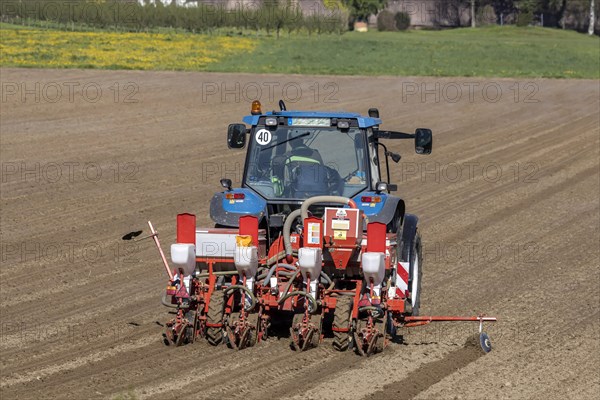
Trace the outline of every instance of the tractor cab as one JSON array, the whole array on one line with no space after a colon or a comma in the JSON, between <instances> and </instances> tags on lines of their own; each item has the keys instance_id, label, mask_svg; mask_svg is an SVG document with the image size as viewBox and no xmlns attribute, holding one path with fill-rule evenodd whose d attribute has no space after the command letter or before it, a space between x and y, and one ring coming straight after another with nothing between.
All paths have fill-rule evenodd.
<instances>
[{"instance_id":1,"label":"tractor cab","mask_svg":"<svg viewBox=\"0 0 600 400\"><path fill-rule=\"evenodd\" d=\"M366 136L354 119L351 127L339 128L337 124L340 120L345 124L350 125L350 120L333 117L304 117L305 113L288 113L280 116L267 116L260 118L250 131L247 161L243 185L250 188L269 201L280 202L301 201L317 195L332 195L352 197L370 187L371 168L369 168L368 145Z\"/></svg>"},{"instance_id":2,"label":"tractor cab","mask_svg":"<svg viewBox=\"0 0 600 400\"><path fill-rule=\"evenodd\" d=\"M352 198L370 220L392 224L405 209L401 198L389 194L398 188L390 182L389 161L399 162L401 156L389 151L379 139L415 139L415 151L420 154L430 154L432 145L431 130L419 129L413 134L379 130L381 122L377 109L370 109L367 117L356 113L336 112L289 111L281 100L279 111L262 112L260 102L254 101L251 114L243 118L244 124L230 124L228 130L227 142L229 148L238 149L248 147L241 188L232 188L230 179L222 179L221 183L227 190L215 195L211 204L211 218L220 226L237 227L239 218L244 215L253 215L274 227L308 198L325 195ZM381 153L385 159L385 171L382 170Z\"/></svg>"}]
</instances>

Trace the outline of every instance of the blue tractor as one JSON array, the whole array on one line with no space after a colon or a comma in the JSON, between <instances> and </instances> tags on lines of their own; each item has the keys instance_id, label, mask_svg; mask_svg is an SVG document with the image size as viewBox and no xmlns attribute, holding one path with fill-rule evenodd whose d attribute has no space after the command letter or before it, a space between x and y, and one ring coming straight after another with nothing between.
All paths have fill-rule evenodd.
<instances>
[{"instance_id":1,"label":"blue tractor","mask_svg":"<svg viewBox=\"0 0 600 400\"><path fill-rule=\"evenodd\" d=\"M166 343L183 344L204 336L212 346L224 343L237 350L251 346L286 327L292 348L301 351L318 345L330 336L334 348L342 352L352 347L361 356L381 351L397 333L397 329L455 317L419 317L422 268L422 247L417 217L406 212L405 200L392 194L398 187L390 182L390 162L398 162L401 156L389 150L381 140L412 139L417 154L430 154L432 150L432 131L420 128L413 133L382 130L378 109L369 109L368 116L343 112L288 111L281 100L279 111L264 112L256 100L242 124L230 124L227 133L227 143L230 150L248 147L241 187L233 188L231 179L220 179L224 190L214 195L210 204L211 227L197 227L195 214L178 214L177 242L170 247L174 265L163 303L177 310L177 316L167 324ZM468 317L460 320L483 321L494 319L482 317Z\"/></svg>"}]
</instances>

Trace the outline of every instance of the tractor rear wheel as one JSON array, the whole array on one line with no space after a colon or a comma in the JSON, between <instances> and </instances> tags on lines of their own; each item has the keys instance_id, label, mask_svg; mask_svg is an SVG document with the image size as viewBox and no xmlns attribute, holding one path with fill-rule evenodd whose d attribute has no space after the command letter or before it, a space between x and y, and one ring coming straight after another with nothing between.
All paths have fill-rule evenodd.
<instances>
[{"instance_id":1,"label":"tractor rear wheel","mask_svg":"<svg viewBox=\"0 0 600 400\"><path fill-rule=\"evenodd\" d=\"M225 296L223 291L219 290L214 290L210 297L207 315L207 324L219 325L223 323ZM207 326L206 331L206 337L210 345L217 346L223 341L223 330L222 326Z\"/></svg>"},{"instance_id":2,"label":"tractor rear wheel","mask_svg":"<svg viewBox=\"0 0 600 400\"><path fill-rule=\"evenodd\" d=\"M409 288L411 297L412 313L413 316L419 316L422 274L422 247L420 234L417 232L414 238L411 249L410 260Z\"/></svg>"},{"instance_id":3,"label":"tractor rear wheel","mask_svg":"<svg viewBox=\"0 0 600 400\"><path fill-rule=\"evenodd\" d=\"M398 261L409 263L408 280L408 286L407 291L409 292L411 300L409 315L416 316L420 315L419 314L422 274L422 246L420 233L416 229L414 234L408 237L400 237L399 242L400 244L397 249L397 257Z\"/></svg>"},{"instance_id":4,"label":"tractor rear wheel","mask_svg":"<svg viewBox=\"0 0 600 400\"><path fill-rule=\"evenodd\" d=\"M351 318L354 301L354 297L346 296L341 296L337 298L336 307L334 311L334 316L333 327L343 329L351 327ZM339 351L346 351L349 346L351 338L351 331L343 332L338 332L334 330L333 348Z\"/></svg>"}]
</instances>

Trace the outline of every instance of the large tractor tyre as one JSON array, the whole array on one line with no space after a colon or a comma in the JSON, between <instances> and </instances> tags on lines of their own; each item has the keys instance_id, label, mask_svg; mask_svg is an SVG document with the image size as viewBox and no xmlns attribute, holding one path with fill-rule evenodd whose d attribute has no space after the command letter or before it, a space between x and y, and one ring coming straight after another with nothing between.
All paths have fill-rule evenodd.
<instances>
[{"instance_id":1,"label":"large tractor tyre","mask_svg":"<svg viewBox=\"0 0 600 400\"><path fill-rule=\"evenodd\" d=\"M350 328L351 326L352 311L354 303L354 297L346 296L341 296L337 298L336 307L334 311L334 316L333 327L342 328ZM338 351L346 351L350 345L351 335L351 331L343 332L338 332L334 330L334 334L333 347Z\"/></svg>"},{"instance_id":2,"label":"large tractor tyre","mask_svg":"<svg viewBox=\"0 0 600 400\"><path fill-rule=\"evenodd\" d=\"M206 320L207 324L222 324L223 320L225 300L224 292L220 290L214 290L210 297L207 315L206 314L207 319ZM206 336L210 345L217 346L223 341L223 330L222 326L215 327L211 326L207 326L206 331Z\"/></svg>"},{"instance_id":3,"label":"large tractor tyre","mask_svg":"<svg viewBox=\"0 0 600 400\"><path fill-rule=\"evenodd\" d=\"M410 254L409 285L409 289L411 297L412 313L413 316L419 316L422 275L422 247L420 234L417 232L414 238L411 249Z\"/></svg>"},{"instance_id":4,"label":"large tractor tyre","mask_svg":"<svg viewBox=\"0 0 600 400\"><path fill-rule=\"evenodd\" d=\"M411 310L409 314L415 316L419 315L422 274L422 249L421 238L417 228L418 218L411 214L406 214L401 232L398 239L399 243L397 251L397 257L398 261L409 263L408 289L411 299Z\"/></svg>"}]
</instances>

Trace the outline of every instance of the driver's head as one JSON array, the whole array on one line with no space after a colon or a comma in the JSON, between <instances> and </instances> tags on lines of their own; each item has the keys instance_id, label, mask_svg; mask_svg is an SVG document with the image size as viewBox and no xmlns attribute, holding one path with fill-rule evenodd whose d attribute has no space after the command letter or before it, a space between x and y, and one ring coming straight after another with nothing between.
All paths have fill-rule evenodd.
<instances>
[{"instance_id":1,"label":"driver's head","mask_svg":"<svg viewBox=\"0 0 600 400\"><path fill-rule=\"evenodd\" d=\"M300 148L302 147L306 147L305 142L305 140L311 136L306 134L310 132L291 131L290 136L290 140L289 142L292 149Z\"/></svg>"}]
</instances>

